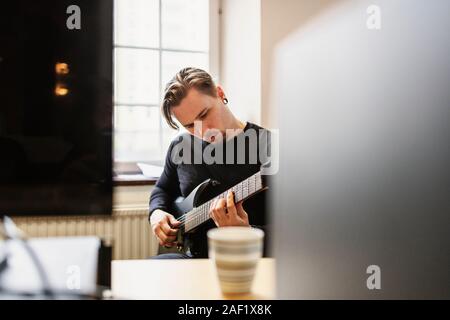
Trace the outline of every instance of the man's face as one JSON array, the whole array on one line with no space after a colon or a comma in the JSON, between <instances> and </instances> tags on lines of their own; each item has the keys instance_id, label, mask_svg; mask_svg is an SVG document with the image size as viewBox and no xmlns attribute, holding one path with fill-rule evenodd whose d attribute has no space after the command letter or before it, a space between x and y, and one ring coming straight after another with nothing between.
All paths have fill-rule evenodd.
<instances>
[{"instance_id":1,"label":"man's face","mask_svg":"<svg viewBox=\"0 0 450 320\"><path fill-rule=\"evenodd\" d=\"M172 112L176 119L188 130L190 134L197 136L199 138L209 142L217 142L221 137L225 137L226 123L229 118L227 109L218 94L217 97L204 94L195 89L190 89L187 95L178 106L172 108Z\"/></svg>"}]
</instances>

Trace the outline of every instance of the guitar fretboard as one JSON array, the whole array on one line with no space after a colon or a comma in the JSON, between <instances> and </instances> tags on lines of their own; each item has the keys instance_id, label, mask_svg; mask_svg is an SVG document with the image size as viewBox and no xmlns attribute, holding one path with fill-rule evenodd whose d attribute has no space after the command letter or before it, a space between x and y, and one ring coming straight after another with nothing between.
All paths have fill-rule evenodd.
<instances>
[{"instance_id":1,"label":"guitar fretboard","mask_svg":"<svg viewBox=\"0 0 450 320\"><path fill-rule=\"evenodd\" d=\"M235 203L242 201L256 193L264 188L262 182L261 173L257 171L257 173L244 180L221 194L199 206L193 209L189 212L185 214L185 225L184 223L185 232L192 230L200 225L210 219L209 212L210 207L212 203L215 199L226 198L227 192L232 190L234 193L234 197Z\"/></svg>"}]
</instances>

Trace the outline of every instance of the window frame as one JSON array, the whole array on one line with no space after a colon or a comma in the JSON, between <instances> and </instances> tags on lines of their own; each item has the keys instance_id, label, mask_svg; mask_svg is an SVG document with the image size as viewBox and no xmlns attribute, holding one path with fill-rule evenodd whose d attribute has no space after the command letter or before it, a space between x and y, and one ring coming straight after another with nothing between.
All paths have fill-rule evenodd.
<instances>
[{"instance_id":1,"label":"window frame","mask_svg":"<svg viewBox=\"0 0 450 320\"><path fill-rule=\"evenodd\" d=\"M221 16L220 0L209 0L209 46L208 51L186 50L182 49L162 48L162 23L161 19L162 13L162 0L159 0L159 12L158 16L159 22L159 47L154 47L124 45L116 44L113 39L112 54L114 54L116 48L152 50L157 51L159 56L159 92L161 93L163 88L162 77L162 52L175 52L198 53L207 53L209 60L209 71L216 82L220 82L220 14ZM120 180L122 185L127 182L123 175L130 174L138 174L141 172L137 165L137 161L116 161L114 152L113 155L113 163L114 173L121 176ZM159 146L163 154L163 119L162 114L159 119ZM132 103L123 103L114 99L113 104L113 113L114 115L116 106L132 107L137 105ZM143 177L142 181L137 181L135 178L129 182L141 184L143 180L151 184L154 180ZM159 108L159 104L139 104L139 106L154 108ZM113 137L115 137L117 131L114 124L113 131ZM114 23L117 21L114 15ZM115 58L114 60L114 69L115 67ZM163 163L158 163L162 165Z\"/></svg>"}]
</instances>

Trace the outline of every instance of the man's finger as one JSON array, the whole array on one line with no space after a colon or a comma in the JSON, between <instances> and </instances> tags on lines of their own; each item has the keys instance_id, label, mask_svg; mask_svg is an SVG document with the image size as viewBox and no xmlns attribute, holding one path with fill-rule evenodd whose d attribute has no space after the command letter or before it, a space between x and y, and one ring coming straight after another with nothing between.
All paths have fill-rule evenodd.
<instances>
[{"instance_id":1,"label":"man's finger","mask_svg":"<svg viewBox=\"0 0 450 320\"><path fill-rule=\"evenodd\" d=\"M164 234L161 235L161 241L162 239L165 244L173 242L176 240L176 237L172 236L167 236Z\"/></svg>"},{"instance_id":2,"label":"man's finger","mask_svg":"<svg viewBox=\"0 0 450 320\"><path fill-rule=\"evenodd\" d=\"M215 207L216 210L225 210L226 204L226 200L222 198L221 198L217 200Z\"/></svg>"},{"instance_id":3,"label":"man's finger","mask_svg":"<svg viewBox=\"0 0 450 320\"><path fill-rule=\"evenodd\" d=\"M173 247L177 245L177 242L175 241L171 242L168 242L164 243L164 246L168 248L169 248Z\"/></svg>"},{"instance_id":4,"label":"man's finger","mask_svg":"<svg viewBox=\"0 0 450 320\"><path fill-rule=\"evenodd\" d=\"M213 211L213 215L215 219L216 220L218 225L222 226L223 224L225 213L220 211L220 209L214 209Z\"/></svg>"},{"instance_id":5,"label":"man's finger","mask_svg":"<svg viewBox=\"0 0 450 320\"><path fill-rule=\"evenodd\" d=\"M170 225L174 228L178 227L181 223L181 222L177 220L174 216L170 215L169 218Z\"/></svg>"},{"instance_id":6,"label":"man's finger","mask_svg":"<svg viewBox=\"0 0 450 320\"><path fill-rule=\"evenodd\" d=\"M174 242L176 240L176 236L167 236L166 241L167 242Z\"/></svg>"},{"instance_id":7,"label":"man's finger","mask_svg":"<svg viewBox=\"0 0 450 320\"><path fill-rule=\"evenodd\" d=\"M169 225L168 223L164 223L160 226L162 230L166 235L171 236L175 236L177 234L177 230L176 229L172 229Z\"/></svg>"},{"instance_id":8,"label":"man's finger","mask_svg":"<svg viewBox=\"0 0 450 320\"><path fill-rule=\"evenodd\" d=\"M213 200L210 205L209 211L211 212L215 207L217 200L217 198L213 199Z\"/></svg>"},{"instance_id":9,"label":"man's finger","mask_svg":"<svg viewBox=\"0 0 450 320\"><path fill-rule=\"evenodd\" d=\"M210 211L210 215L217 227L219 227L219 224L216 217L214 213L214 211Z\"/></svg>"},{"instance_id":10,"label":"man's finger","mask_svg":"<svg viewBox=\"0 0 450 320\"><path fill-rule=\"evenodd\" d=\"M230 216L230 218L233 218L237 216L236 208L235 205L234 200L234 196L233 192L229 191L227 194L226 203L227 208L227 212Z\"/></svg>"},{"instance_id":11,"label":"man's finger","mask_svg":"<svg viewBox=\"0 0 450 320\"><path fill-rule=\"evenodd\" d=\"M241 201L236 204L237 214L240 218L245 219L246 217L246 213L243 207L243 201Z\"/></svg>"},{"instance_id":12,"label":"man's finger","mask_svg":"<svg viewBox=\"0 0 450 320\"><path fill-rule=\"evenodd\" d=\"M157 235L158 231L160 228L159 224L156 224L152 225L152 228L154 235Z\"/></svg>"},{"instance_id":13,"label":"man's finger","mask_svg":"<svg viewBox=\"0 0 450 320\"><path fill-rule=\"evenodd\" d=\"M164 243L163 238L164 233L163 232L160 228L157 228L155 231L155 235L158 239L159 240L161 245L165 244Z\"/></svg>"},{"instance_id":14,"label":"man's finger","mask_svg":"<svg viewBox=\"0 0 450 320\"><path fill-rule=\"evenodd\" d=\"M156 234L158 238L162 241L164 242L162 243L171 242L173 241L177 238L174 236L169 236L165 234L162 230L163 229L158 229L158 233Z\"/></svg>"},{"instance_id":15,"label":"man's finger","mask_svg":"<svg viewBox=\"0 0 450 320\"><path fill-rule=\"evenodd\" d=\"M221 225L222 225L224 220L228 219L228 216L226 212L226 200L222 198L217 201L216 208L214 209L216 217Z\"/></svg>"}]
</instances>

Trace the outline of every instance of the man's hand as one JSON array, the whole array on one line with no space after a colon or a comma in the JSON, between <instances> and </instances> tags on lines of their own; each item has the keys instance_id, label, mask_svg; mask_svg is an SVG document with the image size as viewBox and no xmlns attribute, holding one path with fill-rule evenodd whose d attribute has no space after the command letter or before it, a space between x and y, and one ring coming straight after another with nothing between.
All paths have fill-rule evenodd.
<instances>
[{"instance_id":1,"label":"man's hand","mask_svg":"<svg viewBox=\"0 0 450 320\"><path fill-rule=\"evenodd\" d=\"M242 206L242 201L237 204L234 203L234 194L230 190L227 194L226 199L216 199L211 205L209 214L214 221L217 227L230 226L249 226L248 215L245 211Z\"/></svg>"},{"instance_id":2,"label":"man's hand","mask_svg":"<svg viewBox=\"0 0 450 320\"><path fill-rule=\"evenodd\" d=\"M164 211L157 209L151 215L150 221L153 232L158 239L160 245L164 246L169 247L176 245L176 237L179 226L181 222L176 220L174 216Z\"/></svg>"}]
</instances>

